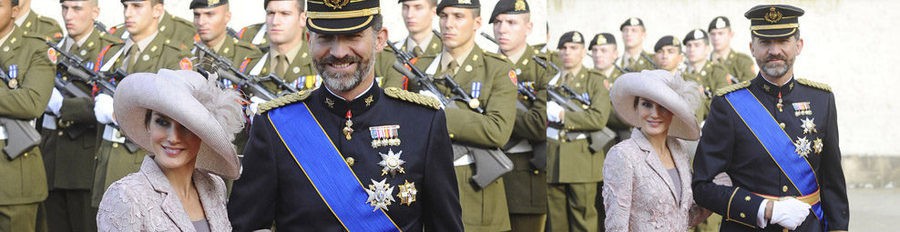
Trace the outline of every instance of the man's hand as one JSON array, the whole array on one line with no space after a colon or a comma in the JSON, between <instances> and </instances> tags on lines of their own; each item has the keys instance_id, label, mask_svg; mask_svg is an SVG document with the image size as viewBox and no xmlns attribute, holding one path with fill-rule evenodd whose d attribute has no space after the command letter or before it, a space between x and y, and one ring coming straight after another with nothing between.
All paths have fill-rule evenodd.
<instances>
[{"instance_id":1,"label":"man's hand","mask_svg":"<svg viewBox=\"0 0 900 232\"><path fill-rule=\"evenodd\" d=\"M45 111L50 112L57 116L60 114L60 109L62 105L64 99L60 92L55 88L52 89L51 97L50 97L48 105Z\"/></svg>"},{"instance_id":2,"label":"man's hand","mask_svg":"<svg viewBox=\"0 0 900 232\"><path fill-rule=\"evenodd\" d=\"M794 198L789 198L789 199L778 201L774 201L770 223L780 225L790 230L794 230L800 225L801 225L810 212L810 205Z\"/></svg>"},{"instance_id":3,"label":"man's hand","mask_svg":"<svg viewBox=\"0 0 900 232\"><path fill-rule=\"evenodd\" d=\"M564 108L562 107L557 103L553 101L548 101L547 106L547 112L548 120L552 122L562 122L563 118Z\"/></svg>"}]
</instances>

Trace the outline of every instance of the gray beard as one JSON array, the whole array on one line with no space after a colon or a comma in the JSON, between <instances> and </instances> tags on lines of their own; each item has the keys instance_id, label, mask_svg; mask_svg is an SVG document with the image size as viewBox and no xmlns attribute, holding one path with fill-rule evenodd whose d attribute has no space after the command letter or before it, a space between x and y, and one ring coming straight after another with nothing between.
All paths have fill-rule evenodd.
<instances>
[{"instance_id":1,"label":"gray beard","mask_svg":"<svg viewBox=\"0 0 900 232\"><path fill-rule=\"evenodd\" d=\"M314 60L314 62L321 76L326 87L330 90L339 92L343 92L351 90L357 87L361 83L362 79L368 75L374 67L374 59L370 59L365 61L358 66L356 71L350 74L338 73L333 73L326 70L325 65L320 64Z\"/></svg>"},{"instance_id":2,"label":"gray beard","mask_svg":"<svg viewBox=\"0 0 900 232\"><path fill-rule=\"evenodd\" d=\"M785 60L785 65L768 64L764 64L760 67L762 71L767 77L774 78L780 78L784 76L787 72L787 71L791 69L793 64L793 60Z\"/></svg>"}]
</instances>

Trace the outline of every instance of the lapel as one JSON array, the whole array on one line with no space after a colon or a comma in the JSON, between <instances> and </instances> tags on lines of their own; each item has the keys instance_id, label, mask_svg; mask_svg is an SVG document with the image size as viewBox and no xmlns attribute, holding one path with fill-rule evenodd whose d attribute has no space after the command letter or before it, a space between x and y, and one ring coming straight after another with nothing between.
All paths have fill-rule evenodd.
<instances>
[{"instance_id":1,"label":"lapel","mask_svg":"<svg viewBox=\"0 0 900 232\"><path fill-rule=\"evenodd\" d=\"M146 156L141 167L141 172L146 175L151 187L163 197L163 201L161 203L161 209L172 222L182 231L194 231L194 227L183 208L181 201L174 192L168 180L154 161L150 156Z\"/></svg>"},{"instance_id":2,"label":"lapel","mask_svg":"<svg viewBox=\"0 0 900 232\"><path fill-rule=\"evenodd\" d=\"M132 72L128 73L145 72L155 72L162 67L157 64L162 59L161 54L163 49L163 45L161 42L163 38L160 33L156 36L141 53L134 65L134 67L128 67ZM133 45L137 47L137 44Z\"/></svg>"},{"instance_id":3,"label":"lapel","mask_svg":"<svg viewBox=\"0 0 900 232\"><path fill-rule=\"evenodd\" d=\"M21 45L23 41L22 40L23 30L17 27L14 27L6 41L0 46L0 61L3 65L2 70L8 73L9 71L9 66L13 63L15 63L20 60L14 59L18 52L16 52ZM20 66L19 70L23 71L27 69L22 65L28 65L26 64L16 64Z\"/></svg>"},{"instance_id":4,"label":"lapel","mask_svg":"<svg viewBox=\"0 0 900 232\"><path fill-rule=\"evenodd\" d=\"M38 26L37 19L37 14L32 10L26 13L29 15L26 17L25 21L23 21L22 25L20 25L24 30L29 31L36 31Z\"/></svg>"},{"instance_id":5,"label":"lapel","mask_svg":"<svg viewBox=\"0 0 900 232\"><path fill-rule=\"evenodd\" d=\"M441 42L440 37L436 34L432 33L434 34L428 46L427 46L425 51L422 52L425 54L436 54L441 52L442 50Z\"/></svg>"},{"instance_id":6,"label":"lapel","mask_svg":"<svg viewBox=\"0 0 900 232\"><path fill-rule=\"evenodd\" d=\"M648 140L639 129L635 128L632 132L632 135L641 150L645 151L646 155L644 159L647 164L665 183L670 194L678 205L680 205L681 196L675 194L673 181L668 172L659 159ZM667 141L671 153L677 152L672 148L674 141L669 140ZM685 180L682 177L682 182ZM681 170L679 170L680 174ZM677 163L676 168L677 170Z\"/></svg>"},{"instance_id":7,"label":"lapel","mask_svg":"<svg viewBox=\"0 0 900 232\"><path fill-rule=\"evenodd\" d=\"M219 217L225 208L219 206L224 206L224 202L221 202L218 196L219 190L215 189L214 179L208 174L195 170L192 178L197 189L205 215L210 227L210 231L225 231L229 229L224 226L229 224L227 218Z\"/></svg>"},{"instance_id":8,"label":"lapel","mask_svg":"<svg viewBox=\"0 0 900 232\"><path fill-rule=\"evenodd\" d=\"M668 137L668 144L670 144L670 150L672 150L673 157L676 167L679 176L681 180L681 196L678 196L681 208L689 208L688 202L691 202L683 199L685 195L691 190L691 170L690 161L687 153L692 151L687 151L684 145L684 141L673 137Z\"/></svg>"},{"instance_id":9,"label":"lapel","mask_svg":"<svg viewBox=\"0 0 900 232\"><path fill-rule=\"evenodd\" d=\"M460 66L453 78L462 88L468 91L471 91L471 85L470 83L474 81L476 77L487 77L480 72L484 72L484 63L483 61L484 57L483 50L479 46L475 45L472 50Z\"/></svg>"},{"instance_id":10,"label":"lapel","mask_svg":"<svg viewBox=\"0 0 900 232\"><path fill-rule=\"evenodd\" d=\"M231 37L227 36L225 37L227 38L223 39L223 43L219 51L216 51L216 54L225 58L233 62L234 64L235 45L234 41Z\"/></svg>"}]
</instances>

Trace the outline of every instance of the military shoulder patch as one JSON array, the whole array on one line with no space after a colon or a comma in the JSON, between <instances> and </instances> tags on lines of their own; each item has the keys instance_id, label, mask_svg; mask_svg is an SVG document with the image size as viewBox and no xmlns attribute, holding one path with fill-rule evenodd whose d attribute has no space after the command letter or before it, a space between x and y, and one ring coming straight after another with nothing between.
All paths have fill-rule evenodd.
<instances>
[{"instance_id":1,"label":"military shoulder patch","mask_svg":"<svg viewBox=\"0 0 900 232\"><path fill-rule=\"evenodd\" d=\"M730 85L716 90L716 96L722 96L731 92L741 89L746 88L750 85L750 81L744 81L739 83Z\"/></svg>"},{"instance_id":2,"label":"military shoulder patch","mask_svg":"<svg viewBox=\"0 0 900 232\"><path fill-rule=\"evenodd\" d=\"M410 92L396 87L388 87L384 89L385 95L386 95L392 98L401 100L417 104L428 107L434 109L440 109L441 103L437 100L433 98L424 96L417 93Z\"/></svg>"},{"instance_id":3,"label":"military shoulder patch","mask_svg":"<svg viewBox=\"0 0 900 232\"><path fill-rule=\"evenodd\" d=\"M495 58L502 61L510 63L512 62L505 56L504 55L485 51L484 54L486 57L490 57Z\"/></svg>"},{"instance_id":4,"label":"military shoulder patch","mask_svg":"<svg viewBox=\"0 0 900 232\"><path fill-rule=\"evenodd\" d=\"M268 111L274 109L293 103L297 102L302 101L308 98L311 92L308 90L303 90L293 93L276 98L266 102L259 105L258 112L259 115L263 114Z\"/></svg>"},{"instance_id":5,"label":"military shoulder patch","mask_svg":"<svg viewBox=\"0 0 900 232\"><path fill-rule=\"evenodd\" d=\"M815 88L826 91L827 92L831 92L831 90L830 86L824 83L814 81L802 78L797 78L797 82L803 85Z\"/></svg>"}]
</instances>

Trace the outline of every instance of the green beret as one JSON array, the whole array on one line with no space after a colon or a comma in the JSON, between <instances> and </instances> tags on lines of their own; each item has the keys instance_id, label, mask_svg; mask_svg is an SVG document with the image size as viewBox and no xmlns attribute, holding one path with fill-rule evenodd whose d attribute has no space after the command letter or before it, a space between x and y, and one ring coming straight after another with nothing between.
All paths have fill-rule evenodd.
<instances>
[{"instance_id":1,"label":"green beret","mask_svg":"<svg viewBox=\"0 0 900 232\"><path fill-rule=\"evenodd\" d=\"M530 8L528 4L525 0L500 0L496 4L490 17L489 23L493 24L496 20L496 17L501 14L522 14L530 12Z\"/></svg>"},{"instance_id":2,"label":"green beret","mask_svg":"<svg viewBox=\"0 0 900 232\"><path fill-rule=\"evenodd\" d=\"M559 38L557 49L559 49L563 47L565 43L578 43L584 45L585 42L581 33L577 31L570 31L565 33Z\"/></svg>"},{"instance_id":3,"label":"green beret","mask_svg":"<svg viewBox=\"0 0 900 232\"><path fill-rule=\"evenodd\" d=\"M466 8L471 9L480 9L480 1L478 0L442 0L438 5L436 11L437 15L438 13L439 15L443 8L448 7Z\"/></svg>"}]
</instances>

